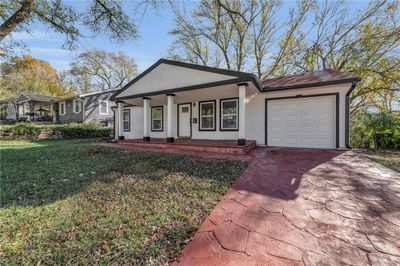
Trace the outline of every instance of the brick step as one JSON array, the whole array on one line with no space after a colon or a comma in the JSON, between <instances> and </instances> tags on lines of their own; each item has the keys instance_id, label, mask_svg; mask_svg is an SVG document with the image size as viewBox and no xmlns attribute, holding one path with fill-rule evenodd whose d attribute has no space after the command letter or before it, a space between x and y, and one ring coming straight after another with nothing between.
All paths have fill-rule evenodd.
<instances>
[{"instance_id":1,"label":"brick step","mask_svg":"<svg viewBox=\"0 0 400 266\"><path fill-rule=\"evenodd\" d=\"M172 150L181 151L191 151L206 152L228 154L242 154L240 155L246 154L252 150L256 147L256 141L248 141L248 144L243 146L233 145L225 145L227 146L219 145L203 145L195 144L191 145L187 143L183 144L177 143L165 143L137 142L120 141L118 144L143 148L151 148Z\"/></svg>"}]
</instances>

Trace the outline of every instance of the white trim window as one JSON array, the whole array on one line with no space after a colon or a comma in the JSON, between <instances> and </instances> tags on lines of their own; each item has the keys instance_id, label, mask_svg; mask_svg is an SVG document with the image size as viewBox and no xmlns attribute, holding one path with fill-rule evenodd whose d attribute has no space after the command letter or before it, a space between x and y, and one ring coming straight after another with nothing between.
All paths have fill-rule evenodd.
<instances>
[{"instance_id":1,"label":"white trim window","mask_svg":"<svg viewBox=\"0 0 400 266\"><path fill-rule=\"evenodd\" d=\"M200 109L199 116L199 130L202 131L213 131L216 129L215 124L215 116L216 118L215 109L215 101L208 101L206 102L200 102L199 105L199 111Z\"/></svg>"},{"instance_id":2,"label":"white trim window","mask_svg":"<svg viewBox=\"0 0 400 266\"><path fill-rule=\"evenodd\" d=\"M221 107L221 117L220 121L221 125L221 130L238 130L238 99L226 99L220 101Z\"/></svg>"},{"instance_id":3,"label":"white trim window","mask_svg":"<svg viewBox=\"0 0 400 266\"><path fill-rule=\"evenodd\" d=\"M131 118L130 113L130 109L123 109L123 115L122 119L123 125L123 131L128 131L132 130L129 128L131 128L130 123L131 121L130 116Z\"/></svg>"},{"instance_id":4,"label":"white trim window","mask_svg":"<svg viewBox=\"0 0 400 266\"><path fill-rule=\"evenodd\" d=\"M73 110L75 114L76 112L76 114L81 112L82 110L82 101L79 99L74 99L73 102Z\"/></svg>"},{"instance_id":5,"label":"white trim window","mask_svg":"<svg viewBox=\"0 0 400 266\"><path fill-rule=\"evenodd\" d=\"M66 113L66 103L64 100L63 102L59 102L59 115L65 115Z\"/></svg>"},{"instance_id":6,"label":"white trim window","mask_svg":"<svg viewBox=\"0 0 400 266\"><path fill-rule=\"evenodd\" d=\"M108 101L104 100L99 100L99 114L102 115L107 115L109 114L108 109L109 109L108 106Z\"/></svg>"},{"instance_id":7,"label":"white trim window","mask_svg":"<svg viewBox=\"0 0 400 266\"><path fill-rule=\"evenodd\" d=\"M151 110L151 130L154 131L163 131L163 106L158 106L156 107L152 107Z\"/></svg>"}]
</instances>

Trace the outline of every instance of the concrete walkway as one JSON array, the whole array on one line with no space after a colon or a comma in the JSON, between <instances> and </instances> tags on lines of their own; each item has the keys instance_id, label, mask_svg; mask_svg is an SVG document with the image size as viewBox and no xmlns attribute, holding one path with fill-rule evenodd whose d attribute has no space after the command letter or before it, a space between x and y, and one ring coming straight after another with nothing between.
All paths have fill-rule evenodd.
<instances>
[{"instance_id":1,"label":"concrete walkway","mask_svg":"<svg viewBox=\"0 0 400 266\"><path fill-rule=\"evenodd\" d=\"M247 158L252 160L250 165L209 215L183 251L181 257L172 265L359 265L400 265L400 175L360 155L350 152L296 149L279 149L257 148Z\"/></svg>"}]
</instances>

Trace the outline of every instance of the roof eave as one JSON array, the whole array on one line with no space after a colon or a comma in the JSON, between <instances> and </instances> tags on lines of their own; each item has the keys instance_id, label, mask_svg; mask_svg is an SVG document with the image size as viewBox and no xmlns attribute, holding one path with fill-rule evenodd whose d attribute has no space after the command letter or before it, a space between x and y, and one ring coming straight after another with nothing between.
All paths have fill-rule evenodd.
<instances>
[{"instance_id":1,"label":"roof eave","mask_svg":"<svg viewBox=\"0 0 400 266\"><path fill-rule=\"evenodd\" d=\"M239 78L245 76L249 77L251 75L253 80L245 80L248 81L252 81L259 90L262 91L262 86L258 80L251 74L249 73L231 70L223 69L212 67L205 66L189 63L176 61L164 59L160 59L139 75L129 82L122 88L110 97L110 100L114 101L122 98L117 96L139 80L162 63L171 65L195 69L202 71L206 71L234 77Z\"/></svg>"},{"instance_id":2,"label":"roof eave","mask_svg":"<svg viewBox=\"0 0 400 266\"><path fill-rule=\"evenodd\" d=\"M263 92L270 92L286 90L295 89L299 89L312 87L316 87L332 85L343 84L348 83L359 82L361 79L357 77L353 78L345 79L331 81L319 82L304 84L300 84L285 86L269 87L271 86L263 86L262 89Z\"/></svg>"},{"instance_id":3,"label":"roof eave","mask_svg":"<svg viewBox=\"0 0 400 266\"><path fill-rule=\"evenodd\" d=\"M183 87L167 89L168 90L156 91L147 93L143 93L134 95L124 96L119 97L114 95L109 98L113 101L120 101L133 98L137 98L146 97L150 96L163 94L174 93L182 91L186 91L207 88L214 87L231 84L235 84L245 82L252 82L257 89L262 93L261 85L258 81L256 77L251 74L247 73L239 77L231 79L221 81L206 83L195 85Z\"/></svg>"}]
</instances>

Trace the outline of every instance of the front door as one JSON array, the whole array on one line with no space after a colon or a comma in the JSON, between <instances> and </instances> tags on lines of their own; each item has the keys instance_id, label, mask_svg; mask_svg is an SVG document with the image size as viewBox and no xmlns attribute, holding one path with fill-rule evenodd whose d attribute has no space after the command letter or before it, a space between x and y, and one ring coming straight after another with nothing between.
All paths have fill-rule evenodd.
<instances>
[{"instance_id":1,"label":"front door","mask_svg":"<svg viewBox=\"0 0 400 266\"><path fill-rule=\"evenodd\" d=\"M187 137L191 137L191 104L189 103L187 104L179 104L178 107L178 137L183 138Z\"/></svg>"}]
</instances>

